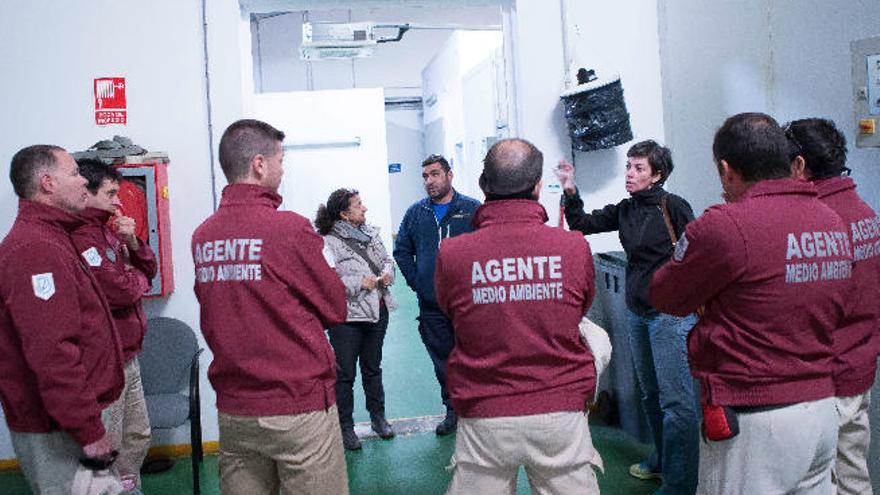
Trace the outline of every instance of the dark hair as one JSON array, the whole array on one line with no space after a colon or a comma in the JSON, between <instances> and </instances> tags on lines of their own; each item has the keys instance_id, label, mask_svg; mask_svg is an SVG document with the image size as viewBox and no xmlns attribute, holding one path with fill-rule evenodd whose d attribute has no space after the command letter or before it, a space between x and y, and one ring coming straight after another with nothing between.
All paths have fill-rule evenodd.
<instances>
[{"instance_id":1,"label":"dark hair","mask_svg":"<svg viewBox=\"0 0 880 495\"><path fill-rule=\"evenodd\" d=\"M58 162L56 153L65 151L62 147L51 145L31 145L20 150L12 157L10 168L10 180L17 196L24 199L30 199L36 194L37 186L35 179L36 173L42 169L54 169Z\"/></svg>"},{"instance_id":2,"label":"dark hair","mask_svg":"<svg viewBox=\"0 0 880 495\"><path fill-rule=\"evenodd\" d=\"M439 163L444 172L448 173L451 169L450 165L446 158L439 154L432 154L427 157L422 163L422 167L426 167L435 163Z\"/></svg>"},{"instance_id":3,"label":"dark hair","mask_svg":"<svg viewBox=\"0 0 880 495\"><path fill-rule=\"evenodd\" d=\"M79 173L88 180L86 186L91 193L96 194L104 179L108 179L115 182L121 182L122 176L118 170L111 165L107 164L100 160L92 158L83 158L76 161L79 168Z\"/></svg>"},{"instance_id":4,"label":"dark hair","mask_svg":"<svg viewBox=\"0 0 880 495\"><path fill-rule=\"evenodd\" d=\"M242 119L231 124L224 132L219 145L219 161L224 174L229 182L233 182L245 178L248 173L251 162L256 155L273 156L276 152L276 145L284 140L285 134L281 131L262 121L251 119Z\"/></svg>"},{"instance_id":5,"label":"dark hair","mask_svg":"<svg viewBox=\"0 0 880 495\"><path fill-rule=\"evenodd\" d=\"M777 121L770 116L762 113L741 113L728 118L715 134L713 145L713 154L716 162L726 161L731 168L739 173L744 181L751 182L788 177L791 175L789 152L790 145Z\"/></svg>"},{"instance_id":6,"label":"dark hair","mask_svg":"<svg viewBox=\"0 0 880 495\"><path fill-rule=\"evenodd\" d=\"M526 140L514 138L499 141L492 146L483 160L484 168L479 180L481 188L487 195L502 196L519 196L529 193L540 180L543 166L543 154L532 144Z\"/></svg>"},{"instance_id":7,"label":"dark hair","mask_svg":"<svg viewBox=\"0 0 880 495\"><path fill-rule=\"evenodd\" d=\"M656 185L662 186L671 174L673 170L674 166L671 155L671 151L666 147L660 145L653 140L645 140L632 145L627 152L627 157L647 158L649 164L651 168L652 175L659 174L660 178Z\"/></svg>"},{"instance_id":8,"label":"dark hair","mask_svg":"<svg viewBox=\"0 0 880 495\"><path fill-rule=\"evenodd\" d=\"M329 234L335 222L341 219L341 213L345 211L349 208L351 198L360 193L354 189L340 188L331 193L326 203L319 206L314 223L319 234L323 236Z\"/></svg>"},{"instance_id":9,"label":"dark hair","mask_svg":"<svg viewBox=\"0 0 880 495\"><path fill-rule=\"evenodd\" d=\"M822 179L840 175L850 171L845 165L847 152L846 138L836 127L832 120L817 118L810 118L793 121L785 126L784 131L792 146L792 159L798 155L803 157L806 168L814 179Z\"/></svg>"}]
</instances>

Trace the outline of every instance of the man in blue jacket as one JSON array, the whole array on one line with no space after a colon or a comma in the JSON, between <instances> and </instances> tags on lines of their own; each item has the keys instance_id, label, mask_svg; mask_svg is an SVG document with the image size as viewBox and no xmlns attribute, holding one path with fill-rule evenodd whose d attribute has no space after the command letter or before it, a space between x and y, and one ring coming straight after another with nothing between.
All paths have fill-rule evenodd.
<instances>
[{"instance_id":1,"label":"man in blue jacket","mask_svg":"<svg viewBox=\"0 0 880 495\"><path fill-rule=\"evenodd\" d=\"M446 435L454 432L457 424L457 417L449 399L446 383L446 364L454 344L452 323L442 312L437 304L434 287L434 276L436 256L442 239L472 231L471 218L480 205L479 201L456 192L451 186L453 173L447 160L442 155L430 155L422 164L422 176L428 197L411 205L402 219L394 247L393 255L409 287L417 294L420 312L418 319L420 335L434 366L436 376L440 385L442 400L447 409L445 418L436 428L437 435Z\"/></svg>"}]
</instances>

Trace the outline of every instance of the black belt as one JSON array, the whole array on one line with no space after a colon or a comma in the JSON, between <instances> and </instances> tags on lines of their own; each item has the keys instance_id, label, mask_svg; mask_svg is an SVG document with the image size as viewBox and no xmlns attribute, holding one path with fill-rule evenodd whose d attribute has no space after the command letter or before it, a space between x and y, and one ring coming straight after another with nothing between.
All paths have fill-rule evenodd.
<instances>
[{"instance_id":1,"label":"black belt","mask_svg":"<svg viewBox=\"0 0 880 495\"><path fill-rule=\"evenodd\" d=\"M728 406L733 410L738 413L754 413L765 412L780 409L795 404L793 403L786 403L784 404L765 405L757 406Z\"/></svg>"}]
</instances>

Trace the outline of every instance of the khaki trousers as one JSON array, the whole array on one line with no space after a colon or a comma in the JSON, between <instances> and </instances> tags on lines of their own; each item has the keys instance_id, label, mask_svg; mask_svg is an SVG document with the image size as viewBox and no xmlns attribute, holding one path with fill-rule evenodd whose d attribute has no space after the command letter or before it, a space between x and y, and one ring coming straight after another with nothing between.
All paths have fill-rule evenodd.
<instances>
[{"instance_id":1,"label":"khaki trousers","mask_svg":"<svg viewBox=\"0 0 880 495\"><path fill-rule=\"evenodd\" d=\"M73 479L80 465L79 461L84 455L82 448L68 433L60 431L48 433L30 433L10 431L11 442L17 458L19 466L32 492L36 495L71 495ZM109 407L102 412L102 420L106 429L108 422L108 416Z\"/></svg>"},{"instance_id":2,"label":"khaki trousers","mask_svg":"<svg viewBox=\"0 0 880 495\"><path fill-rule=\"evenodd\" d=\"M601 458L593 446L586 416L583 412L558 412L529 416L486 418L459 418L456 436L456 444L450 467L453 477L447 491L448 495L481 494L486 495L515 494L517 473L520 466L525 468L533 495L599 494L594 467L602 468Z\"/></svg>"},{"instance_id":3,"label":"khaki trousers","mask_svg":"<svg viewBox=\"0 0 880 495\"><path fill-rule=\"evenodd\" d=\"M336 405L328 409L287 416L247 417L218 413L220 450L219 462L221 495L273 495L280 494L325 495L345 495L349 493L346 467Z\"/></svg>"},{"instance_id":4,"label":"khaki trousers","mask_svg":"<svg viewBox=\"0 0 880 495\"><path fill-rule=\"evenodd\" d=\"M839 425L836 461L832 473L832 480L836 488L838 495L869 495L873 493L866 460L868 455L870 439L870 430L868 410L870 403L870 390L861 394L848 397L836 397L835 401L839 418Z\"/></svg>"},{"instance_id":5,"label":"khaki trousers","mask_svg":"<svg viewBox=\"0 0 880 495\"><path fill-rule=\"evenodd\" d=\"M700 444L698 494L705 495L827 495L833 493L831 470L835 457L837 438L837 414L833 397L757 412L737 413L740 434L728 440L718 441L702 440Z\"/></svg>"},{"instance_id":6,"label":"khaki trousers","mask_svg":"<svg viewBox=\"0 0 880 495\"><path fill-rule=\"evenodd\" d=\"M139 363L136 357L126 362L124 368L125 386L118 400L109 406L108 411L107 433L115 449L120 453L113 467L114 471L128 489L140 486L140 480L139 471L150 445L151 432L141 380Z\"/></svg>"}]
</instances>

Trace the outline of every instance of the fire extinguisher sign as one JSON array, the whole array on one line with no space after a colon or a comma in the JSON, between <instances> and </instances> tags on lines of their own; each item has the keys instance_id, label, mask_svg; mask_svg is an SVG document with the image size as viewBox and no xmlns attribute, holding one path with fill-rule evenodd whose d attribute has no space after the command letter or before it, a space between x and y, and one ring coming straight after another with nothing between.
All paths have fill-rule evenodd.
<instances>
[{"instance_id":1,"label":"fire extinguisher sign","mask_svg":"<svg viewBox=\"0 0 880 495\"><path fill-rule=\"evenodd\" d=\"M126 82L124 77L105 77L94 79L94 89L95 121L97 125L103 125L118 124L125 125L127 121Z\"/></svg>"}]
</instances>

